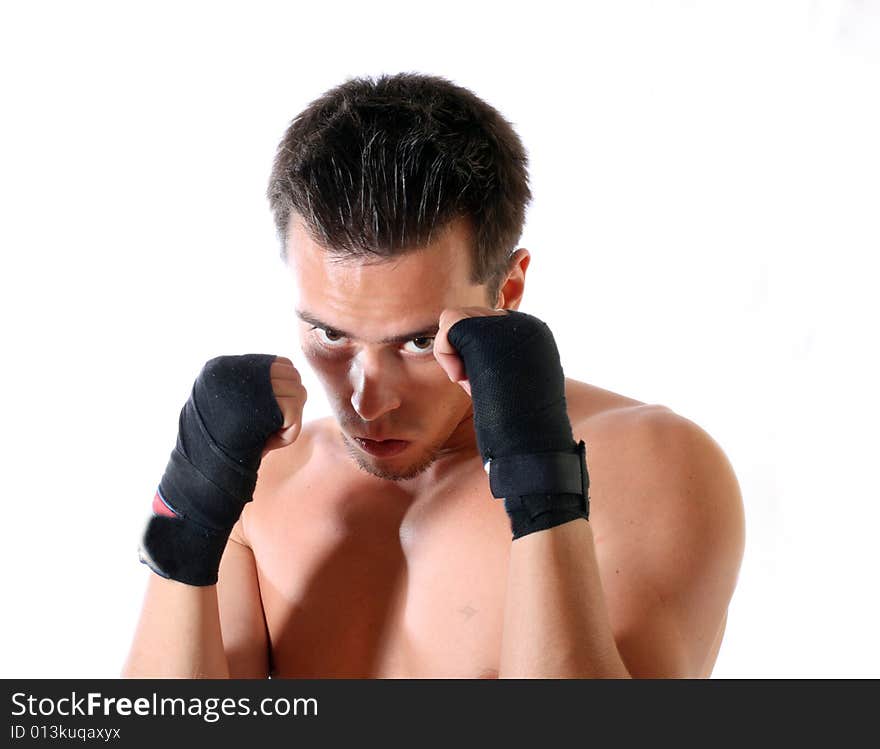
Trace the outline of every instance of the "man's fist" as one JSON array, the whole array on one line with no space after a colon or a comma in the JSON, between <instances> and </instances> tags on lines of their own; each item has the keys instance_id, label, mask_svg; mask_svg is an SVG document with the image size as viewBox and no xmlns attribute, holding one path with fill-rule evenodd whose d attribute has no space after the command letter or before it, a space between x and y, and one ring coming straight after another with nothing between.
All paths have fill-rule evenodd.
<instances>
[{"instance_id":1,"label":"man's fist","mask_svg":"<svg viewBox=\"0 0 880 749\"><path fill-rule=\"evenodd\" d=\"M514 455L568 449L574 444L564 395L564 376L553 336L547 325L537 318L514 310L493 310L478 308L445 309L440 319L440 330L435 341L435 356L449 377L467 389L473 400L476 435L483 460Z\"/></svg>"},{"instance_id":2,"label":"man's fist","mask_svg":"<svg viewBox=\"0 0 880 749\"><path fill-rule=\"evenodd\" d=\"M472 396L476 439L483 462L489 461L490 486L493 496L505 499L514 539L578 519L588 519L588 479L583 442L575 444L566 405L564 376L554 338L547 325L535 317L516 311L497 311L469 308L443 311L434 354L450 379L460 383Z\"/></svg>"},{"instance_id":3,"label":"man's fist","mask_svg":"<svg viewBox=\"0 0 880 749\"><path fill-rule=\"evenodd\" d=\"M472 395L470 383L467 377L465 366L458 351L448 340L448 332L451 327L461 320L468 318L490 316L499 316L508 314L506 310L502 310L477 307L464 307L444 309L440 316L438 333L435 339L433 352L436 360L452 381L458 383L470 397Z\"/></svg>"},{"instance_id":4,"label":"man's fist","mask_svg":"<svg viewBox=\"0 0 880 749\"><path fill-rule=\"evenodd\" d=\"M271 436L264 447L261 457L272 450L291 445L297 438L301 430L303 409L307 398L307 392L301 381L300 374L288 358L277 356L270 368L270 376L273 392L279 407L283 415L283 423L280 429Z\"/></svg>"},{"instance_id":5,"label":"man's fist","mask_svg":"<svg viewBox=\"0 0 880 749\"><path fill-rule=\"evenodd\" d=\"M139 550L140 560L161 576L196 586L216 584L220 561L230 533L247 503L252 501L262 457L270 450L291 443L299 434L306 395L298 374L289 359L267 354L246 354L234 356L218 356L208 361L194 382L191 394L180 414L177 444L172 452L153 501L153 513L144 529Z\"/></svg>"}]
</instances>

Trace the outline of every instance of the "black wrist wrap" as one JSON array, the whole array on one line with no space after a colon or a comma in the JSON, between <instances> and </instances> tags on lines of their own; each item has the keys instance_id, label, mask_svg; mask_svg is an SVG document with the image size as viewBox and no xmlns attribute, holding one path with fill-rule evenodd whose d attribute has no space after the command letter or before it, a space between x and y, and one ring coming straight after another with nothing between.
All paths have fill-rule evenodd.
<instances>
[{"instance_id":1,"label":"black wrist wrap","mask_svg":"<svg viewBox=\"0 0 880 749\"><path fill-rule=\"evenodd\" d=\"M190 397L180 413L178 439L158 488L158 495L170 513L154 514L147 522L139 549L139 559L159 575L192 585L211 585L216 583L221 558L230 533L247 502L252 501L263 449L268 438L283 425L283 417L273 392L269 368L277 357L264 354L249 354L240 356L222 356L209 360L194 383Z\"/></svg>"},{"instance_id":2,"label":"black wrist wrap","mask_svg":"<svg viewBox=\"0 0 880 749\"><path fill-rule=\"evenodd\" d=\"M508 310L506 315L465 318L451 327L446 336L461 356L471 388L477 442L483 461L489 461L490 485L494 497L505 497L505 507L511 519L513 539L579 518L588 519L588 477L583 443L575 444L567 412L564 390L564 376L553 334L543 321L524 313Z\"/></svg>"}]
</instances>

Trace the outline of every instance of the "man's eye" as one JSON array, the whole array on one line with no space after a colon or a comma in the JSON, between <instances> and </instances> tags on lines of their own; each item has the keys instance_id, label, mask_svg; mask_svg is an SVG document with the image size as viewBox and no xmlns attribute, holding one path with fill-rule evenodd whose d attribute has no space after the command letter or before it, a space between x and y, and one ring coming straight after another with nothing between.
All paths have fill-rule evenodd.
<instances>
[{"instance_id":1,"label":"man's eye","mask_svg":"<svg viewBox=\"0 0 880 749\"><path fill-rule=\"evenodd\" d=\"M323 345L333 346L345 341L345 337L331 329L326 329L317 327L313 327L312 330L315 331L318 339Z\"/></svg>"},{"instance_id":2,"label":"man's eye","mask_svg":"<svg viewBox=\"0 0 880 749\"><path fill-rule=\"evenodd\" d=\"M406 342L404 349L412 353L423 353L432 351L435 338L431 337L419 337ZM408 346L412 346L412 348L407 349Z\"/></svg>"}]
</instances>

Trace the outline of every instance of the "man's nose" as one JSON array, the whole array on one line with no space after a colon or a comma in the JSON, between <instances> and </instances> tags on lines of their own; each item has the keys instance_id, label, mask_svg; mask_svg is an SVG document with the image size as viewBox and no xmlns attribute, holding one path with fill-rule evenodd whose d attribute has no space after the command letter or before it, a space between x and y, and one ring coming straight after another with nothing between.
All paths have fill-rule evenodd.
<instances>
[{"instance_id":1,"label":"man's nose","mask_svg":"<svg viewBox=\"0 0 880 749\"><path fill-rule=\"evenodd\" d=\"M395 366L383 352L361 351L355 361L352 373L353 377L352 407L364 421L373 421L400 406L401 402L395 382Z\"/></svg>"}]
</instances>

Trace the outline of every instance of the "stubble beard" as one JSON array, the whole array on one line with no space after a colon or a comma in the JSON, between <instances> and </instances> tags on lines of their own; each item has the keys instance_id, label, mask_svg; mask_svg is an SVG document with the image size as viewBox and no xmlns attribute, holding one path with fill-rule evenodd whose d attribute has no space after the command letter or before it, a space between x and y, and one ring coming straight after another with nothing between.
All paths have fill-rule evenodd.
<instances>
[{"instance_id":1,"label":"stubble beard","mask_svg":"<svg viewBox=\"0 0 880 749\"><path fill-rule=\"evenodd\" d=\"M436 461L440 454L440 446L433 446L416 463L412 464L401 470L395 471L378 466L368 461L362 452L352 444L345 434L340 432L344 446L348 454L361 470L370 475L381 479L393 481L404 481L414 478L424 472Z\"/></svg>"}]
</instances>

